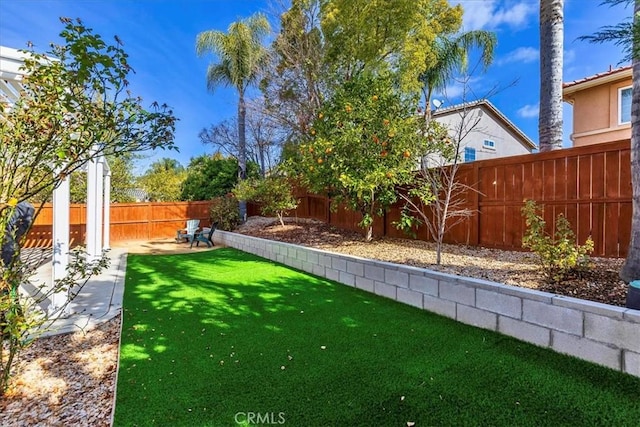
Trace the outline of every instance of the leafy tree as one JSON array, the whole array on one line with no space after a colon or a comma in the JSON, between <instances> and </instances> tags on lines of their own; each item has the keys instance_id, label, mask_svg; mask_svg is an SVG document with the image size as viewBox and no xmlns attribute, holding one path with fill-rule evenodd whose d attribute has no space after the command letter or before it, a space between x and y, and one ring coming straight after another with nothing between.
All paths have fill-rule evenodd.
<instances>
[{"instance_id":1,"label":"leafy tree","mask_svg":"<svg viewBox=\"0 0 640 427\"><path fill-rule=\"evenodd\" d=\"M141 188L147 192L151 200L163 202L174 201L180 200L182 193L182 185L185 180L187 175L185 169L177 160L169 158L164 158L151 164L148 170L142 176L138 178L138 183Z\"/></svg>"},{"instance_id":2,"label":"leafy tree","mask_svg":"<svg viewBox=\"0 0 640 427\"><path fill-rule=\"evenodd\" d=\"M403 90L419 92L421 85L418 77L436 62L435 41L439 35L456 33L461 25L462 7L458 5L452 8L446 0L327 0L321 2L321 26L327 46L327 60L342 77L341 80L349 79L365 70L375 73L379 70L393 69L397 72Z\"/></svg>"},{"instance_id":3,"label":"leafy tree","mask_svg":"<svg viewBox=\"0 0 640 427\"><path fill-rule=\"evenodd\" d=\"M130 190L135 189L135 178L132 172L134 156L130 153L119 157L111 156L107 159L111 173L111 201L118 203L127 203L135 201ZM80 170L71 174L70 179L70 199L71 203L86 203L87 199L87 172Z\"/></svg>"},{"instance_id":4,"label":"leafy tree","mask_svg":"<svg viewBox=\"0 0 640 427\"><path fill-rule=\"evenodd\" d=\"M187 176L183 183L181 198L183 200L208 200L214 197L223 196L232 191L238 180L237 169L238 171L238 161L234 158L223 158L220 154L213 157L204 155L192 159L187 169ZM257 174L257 166L253 163L249 163L249 176L254 178Z\"/></svg>"},{"instance_id":5,"label":"leafy tree","mask_svg":"<svg viewBox=\"0 0 640 427\"><path fill-rule=\"evenodd\" d=\"M562 92L563 52L563 31L564 25L563 10L564 0L540 1L540 100L539 123L539 143L541 152L562 148L562 131L563 117Z\"/></svg>"},{"instance_id":6,"label":"leafy tree","mask_svg":"<svg viewBox=\"0 0 640 427\"><path fill-rule=\"evenodd\" d=\"M361 226L365 229L367 240L371 240L373 219L397 200L396 186L407 183L413 179L413 171L417 169L419 156L430 151L429 141L420 131L422 125L420 118L413 114L417 105L417 97L407 98L400 95L390 76L376 76L362 74L345 83L323 107L308 135L308 142L300 146L296 156L287 161L292 174L299 174L303 185L318 193L329 192L336 202L344 202L352 209L362 214Z\"/></svg>"},{"instance_id":7,"label":"leafy tree","mask_svg":"<svg viewBox=\"0 0 640 427\"><path fill-rule=\"evenodd\" d=\"M606 0L601 3L613 6L621 4L628 6L634 4L633 19L620 23L615 26L608 26L591 36L585 36L581 38L595 43L612 42L623 47L625 54L625 60L631 59L633 64L632 79L633 85L632 90L631 113L631 179L633 195L632 200L632 227L630 243L627 257L620 273L620 277L627 283L640 279L640 0Z\"/></svg>"},{"instance_id":8,"label":"leafy tree","mask_svg":"<svg viewBox=\"0 0 640 427\"><path fill-rule=\"evenodd\" d=\"M165 106L153 105L151 111L142 107L140 98L132 97L127 90L127 77L131 70L128 59L118 39L116 45L109 45L80 21L62 18L64 29L60 34L65 44L53 44L46 56L31 50L25 51L24 78L19 100L8 108L5 104L0 106L0 230L6 230L19 202L38 197L42 200L65 178L80 168L89 160L101 155L119 156L129 153L159 148L175 148L173 137L175 118ZM81 257L74 257L69 266L67 278L57 282L49 289L42 288L35 301L20 297L19 285L27 281L33 269L20 261L21 238L14 246L12 233L2 233L2 246L12 245L15 251L8 264L4 259L0 264L0 330L3 340L0 361L2 372L0 379L0 393L4 393L8 385L11 369L19 351L29 345L44 325L61 312L62 308L53 313L43 313L35 306L55 293L66 291L79 280L83 281L104 266L103 261L91 266Z\"/></svg>"},{"instance_id":9,"label":"leafy tree","mask_svg":"<svg viewBox=\"0 0 640 427\"><path fill-rule=\"evenodd\" d=\"M275 215L277 216L282 226L284 227L284 222L283 217L289 211L294 209L298 206L299 202L292 193L291 181L284 176L271 175L263 179L256 179L240 181L232 192L237 198L255 202L260 204L262 214L266 216Z\"/></svg>"},{"instance_id":10,"label":"leafy tree","mask_svg":"<svg viewBox=\"0 0 640 427\"><path fill-rule=\"evenodd\" d=\"M227 34L217 30L209 30L198 34L196 40L196 50L198 55L212 53L218 57L219 62L210 64L207 71L207 84L210 91L220 84L234 87L238 93L238 153L239 175L241 180L247 177L246 139L246 115L245 94L248 87L255 82L261 69L265 68L267 57L267 50L261 43L261 39L270 32L270 27L265 16L258 13L248 18L233 23L229 26ZM240 203L240 217L244 218L246 211L246 204Z\"/></svg>"},{"instance_id":11,"label":"leafy tree","mask_svg":"<svg viewBox=\"0 0 640 427\"><path fill-rule=\"evenodd\" d=\"M278 125L283 134L282 139L286 142L297 142L306 135L316 116L328 91L327 87L331 81L330 66L325 60L325 45L320 23L320 0L293 0L289 9L283 12L280 17L280 30L271 46L271 60L259 85L265 99L261 104L265 115Z\"/></svg>"}]
</instances>

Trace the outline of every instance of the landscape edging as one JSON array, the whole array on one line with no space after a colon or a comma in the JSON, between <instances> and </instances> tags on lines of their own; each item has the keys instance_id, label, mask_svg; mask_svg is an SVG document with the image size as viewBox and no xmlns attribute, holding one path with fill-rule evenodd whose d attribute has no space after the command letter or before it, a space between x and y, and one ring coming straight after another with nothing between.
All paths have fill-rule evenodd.
<instances>
[{"instance_id":1,"label":"landscape edging","mask_svg":"<svg viewBox=\"0 0 640 427\"><path fill-rule=\"evenodd\" d=\"M218 229L213 237L215 244L232 247L300 270L451 318L466 324L495 331L525 341L636 376L640 378L640 311L477 279L443 273L421 268L357 257L224 231Z\"/></svg>"}]
</instances>

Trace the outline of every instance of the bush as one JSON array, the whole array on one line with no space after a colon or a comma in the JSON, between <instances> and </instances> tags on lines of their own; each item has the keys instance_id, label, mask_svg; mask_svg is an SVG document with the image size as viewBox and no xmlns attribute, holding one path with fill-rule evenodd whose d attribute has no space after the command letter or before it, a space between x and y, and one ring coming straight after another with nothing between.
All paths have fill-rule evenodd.
<instances>
[{"instance_id":1,"label":"bush","mask_svg":"<svg viewBox=\"0 0 640 427\"><path fill-rule=\"evenodd\" d=\"M569 273L577 268L583 268L588 267L589 255L594 249L594 243L589 235L584 245L578 245L570 224L563 214L558 215L556 222L556 230L553 236L545 232L546 221L537 213L540 209L534 200L525 200L525 204L521 210L525 219L527 228L522 240L523 247L528 248L538 255L546 280L554 282L561 282Z\"/></svg>"},{"instance_id":2,"label":"bush","mask_svg":"<svg viewBox=\"0 0 640 427\"><path fill-rule=\"evenodd\" d=\"M210 211L210 215L211 223L217 222L218 224L217 228L222 230L231 231L239 225L241 221L239 211L238 201L233 194L230 193L225 196L217 197L212 200Z\"/></svg>"},{"instance_id":3,"label":"bush","mask_svg":"<svg viewBox=\"0 0 640 427\"><path fill-rule=\"evenodd\" d=\"M292 188L291 184L287 178L282 176L273 175L260 180L256 179L251 179L242 181L237 184L233 191L236 197L240 199L254 202L260 205L262 215L267 216L276 215L284 228L284 223L283 216L298 206L299 202L292 193Z\"/></svg>"}]
</instances>

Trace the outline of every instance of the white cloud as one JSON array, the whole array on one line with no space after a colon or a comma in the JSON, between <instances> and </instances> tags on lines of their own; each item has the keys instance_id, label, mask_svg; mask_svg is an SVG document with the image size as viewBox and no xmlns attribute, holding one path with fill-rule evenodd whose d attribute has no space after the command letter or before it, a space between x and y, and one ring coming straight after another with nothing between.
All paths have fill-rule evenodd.
<instances>
[{"instance_id":1,"label":"white cloud","mask_svg":"<svg viewBox=\"0 0 640 427\"><path fill-rule=\"evenodd\" d=\"M533 118L538 116L539 112L539 104L529 104L524 106L517 110L517 114L519 117L526 118Z\"/></svg>"},{"instance_id":2,"label":"white cloud","mask_svg":"<svg viewBox=\"0 0 640 427\"><path fill-rule=\"evenodd\" d=\"M539 49L532 47L520 47L506 54L503 58L501 58L496 61L496 65L502 65L515 62L522 63L528 63L533 62L539 59Z\"/></svg>"},{"instance_id":3,"label":"white cloud","mask_svg":"<svg viewBox=\"0 0 640 427\"><path fill-rule=\"evenodd\" d=\"M569 50L565 50L563 54L563 63L565 67L571 65L575 61L576 57L576 52L573 48Z\"/></svg>"},{"instance_id":4,"label":"white cloud","mask_svg":"<svg viewBox=\"0 0 640 427\"><path fill-rule=\"evenodd\" d=\"M507 4L503 2L495 0L462 0L457 3L462 5L464 11L463 20L463 26L465 31L480 29L495 29L503 24L512 27L520 27L524 25L529 17L537 11L537 6L536 2L524 1L511 2Z\"/></svg>"}]
</instances>

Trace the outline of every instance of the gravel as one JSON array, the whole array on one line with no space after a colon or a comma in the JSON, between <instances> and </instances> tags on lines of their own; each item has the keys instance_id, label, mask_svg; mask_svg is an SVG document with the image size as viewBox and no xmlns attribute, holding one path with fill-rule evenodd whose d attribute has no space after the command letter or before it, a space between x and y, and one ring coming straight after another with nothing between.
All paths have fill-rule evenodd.
<instances>
[{"instance_id":1,"label":"gravel","mask_svg":"<svg viewBox=\"0 0 640 427\"><path fill-rule=\"evenodd\" d=\"M546 283L535 253L520 251L509 251L486 248L444 244L441 265L436 265L435 243L417 240L392 238L380 238L365 243L363 236L357 232L345 231L316 220L288 218L283 228L275 218L251 217L237 231L243 234L317 248L345 254L420 267L452 274L483 279L505 284L550 292L613 305L624 306L626 302L627 286L618 276L624 259L592 258L590 268L575 272L561 283Z\"/></svg>"}]
</instances>

